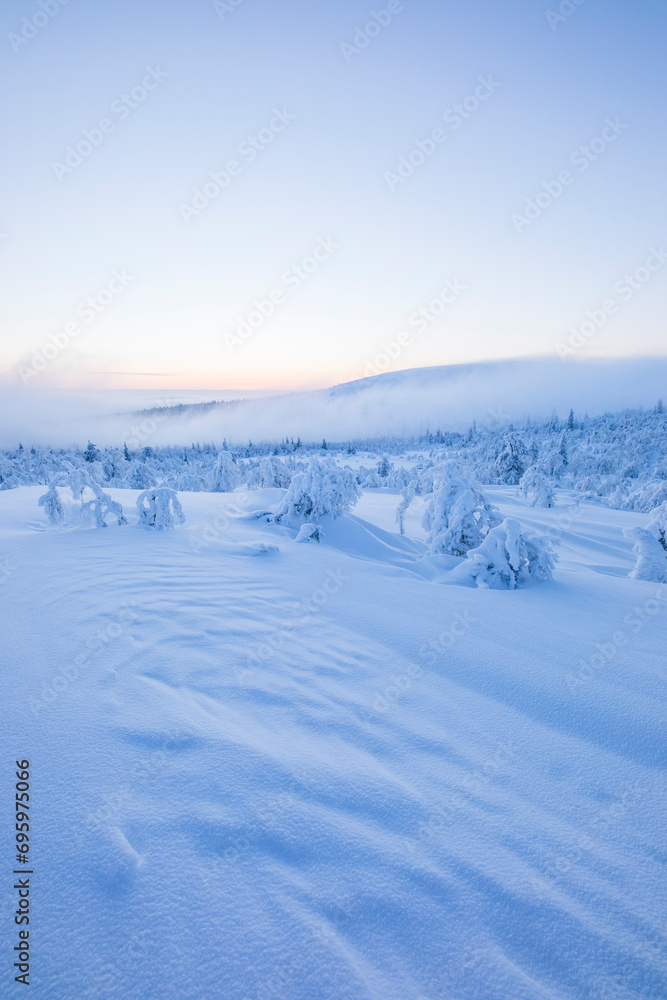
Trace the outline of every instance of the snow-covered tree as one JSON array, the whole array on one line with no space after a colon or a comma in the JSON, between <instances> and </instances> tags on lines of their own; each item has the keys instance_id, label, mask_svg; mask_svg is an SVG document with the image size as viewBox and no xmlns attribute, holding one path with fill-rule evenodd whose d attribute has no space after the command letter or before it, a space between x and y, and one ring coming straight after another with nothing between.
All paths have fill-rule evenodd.
<instances>
[{"instance_id":1,"label":"snow-covered tree","mask_svg":"<svg viewBox=\"0 0 667 1000\"><path fill-rule=\"evenodd\" d=\"M90 500L82 502L81 517L83 522L99 528L107 527L106 518L111 515L116 518L118 525L126 524L127 520L124 515L121 504L113 500L110 495L103 491L96 483L92 487L95 496Z\"/></svg>"},{"instance_id":2,"label":"snow-covered tree","mask_svg":"<svg viewBox=\"0 0 667 1000\"><path fill-rule=\"evenodd\" d=\"M377 463L376 471L381 480L386 480L393 468L387 456L383 456L381 460ZM382 485L386 485L384 482Z\"/></svg>"},{"instance_id":3,"label":"snow-covered tree","mask_svg":"<svg viewBox=\"0 0 667 1000\"><path fill-rule=\"evenodd\" d=\"M291 481L291 474L285 463L277 458L270 456L260 460L259 465L248 474L247 482L249 488L287 488Z\"/></svg>"},{"instance_id":4,"label":"snow-covered tree","mask_svg":"<svg viewBox=\"0 0 667 1000\"><path fill-rule=\"evenodd\" d=\"M194 472L186 470L179 475L176 482L177 490L180 491L186 491L199 492L204 489L204 483L201 477Z\"/></svg>"},{"instance_id":5,"label":"snow-covered tree","mask_svg":"<svg viewBox=\"0 0 667 1000\"><path fill-rule=\"evenodd\" d=\"M366 489L371 489L380 488L386 484L386 480L382 480L376 471L369 471L362 482Z\"/></svg>"},{"instance_id":6,"label":"snow-covered tree","mask_svg":"<svg viewBox=\"0 0 667 1000\"><path fill-rule=\"evenodd\" d=\"M89 439L86 450L84 452L84 458L86 462L95 462L99 460L101 453L93 443Z\"/></svg>"},{"instance_id":7,"label":"snow-covered tree","mask_svg":"<svg viewBox=\"0 0 667 1000\"><path fill-rule=\"evenodd\" d=\"M92 488L93 482L88 472L83 469L75 468L68 462L68 471L59 475L54 482L58 485L66 486L70 489L73 499L82 501L83 495L86 488Z\"/></svg>"},{"instance_id":8,"label":"snow-covered tree","mask_svg":"<svg viewBox=\"0 0 667 1000\"><path fill-rule=\"evenodd\" d=\"M652 511L652 515L650 520L646 527L649 532L656 538L664 550L667 552L667 502L664 502Z\"/></svg>"},{"instance_id":9,"label":"snow-covered tree","mask_svg":"<svg viewBox=\"0 0 667 1000\"><path fill-rule=\"evenodd\" d=\"M174 528L176 523L183 524L185 520L184 514L175 490L163 485L149 489L141 493L137 499L137 506L139 513L139 522L149 528L154 528L158 530L165 530Z\"/></svg>"},{"instance_id":10,"label":"snow-covered tree","mask_svg":"<svg viewBox=\"0 0 667 1000\"><path fill-rule=\"evenodd\" d=\"M642 484L633 490L631 494L623 504L624 508L646 513L650 512L667 501L667 481L663 479L652 480Z\"/></svg>"},{"instance_id":11,"label":"snow-covered tree","mask_svg":"<svg viewBox=\"0 0 667 1000\"><path fill-rule=\"evenodd\" d=\"M519 486L520 495L533 507L541 507L550 508L555 506L555 495L551 482L542 470L533 466L526 471L522 477Z\"/></svg>"},{"instance_id":12,"label":"snow-covered tree","mask_svg":"<svg viewBox=\"0 0 667 1000\"><path fill-rule=\"evenodd\" d=\"M44 512L51 524L56 525L62 525L65 520L64 510L58 493L56 485L54 481L49 487L46 493L38 498L38 505L44 508Z\"/></svg>"},{"instance_id":13,"label":"snow-covered tree","mask_svg":"<svg viewBox=\"0 0 667 1000\"><path fill-rule=\"evenodd\" d=\"M134 461L131 466L131 469L126 481L128 488L144 490L152 486L155 482L155 477L146 464L142 462Z\"/></svg>"},{"instance_id":14,"label":"snow-covered tree","mask_svg":"<svg viewBox=\"0 0 667 1000\"><path fill-rule=\"evenodd\" d=\"M416 483L413 481L403 488L400 493L401 499L398 504L396 510L396 519L399 525L400 534L405 535L405 516L409 507L415 496L415 489Z\"/></svg>"},{"instance_id":15,"label":"snow-covered tree","mask_svg":"<svg viewBox=\"0 0 667 1000\"><path fill-rule=\"evenodd\" d=\"M325 517L335 518L344 514L357 502L361 494L353 473L348 469L341 469L331 462L327 463L311 457L307 470L295 474L284 498L273 511L273 521L295 522L318 521Z\"/></svg>"},{"instance_id":16,"label":"snow-covered tree","mask_svg":"<svg viewBox=\"0 0 667 1000\"><path fill-rule=\"evenodd\" d=\"M67 462L68 467L66 471L60 472L52 481L46 494L39 498L38 505L44 507L46 514L52 524L63 524L65 520L64 509L58 492L58 488L69 488L74 499L80 502L80 515L82 522L97 527L106 527L106 518L112 514L120 525L127 523L121 505L110 497L84 470L75 468ZM91 499L85 499L86 491L93 495Z\"/></svg>"},{"instance_id":17,"label":"snow-covered tree","mask_svg":"<svg viewBox=\"0 0 667 1000\"><path fill-rule=\"evenodd\" d=\"M212 474L210 489L213 492L232 492L237 485L239 486L240 478L238 467L234 461L229 451L224 450L219 452Z\"/></svg>"},{"instance_id":18,"label":"snow-covered tree","mask_svg":"<svg viewBox=\"0 0 667 1000\"><path fill-rule=\"evenodd\" d=\"M428 541L431 554L444 553L462 556L480 544L494 526L499 524L501 519L497 511L490 503L482 491L465 477L459 477L443 485L428 503L422 523L428 534Z\"/></svg>"},{"instance_id":19,"label":"snow-covered tree","mask_svg":"<svg viewBox=\"0 0 667 1000\"><path fill-rule=\"evenodd\" d=\"M633 550L637 557L637 561L629 576L634 579L660 583L667 583L667 553L658 539L652 532L644 528L635 527L623 529L625 537L635 542Z\"/></svg>"},{"instance_id":20,"label":"snow-covered tree","mask_svg":"<svg viewBox=\"0 0 667 1000\"><path fill-rule=\"evenodd\" d=\"M504 435L501 448L495 460L495 469L500 483L510 485L517 485L525 471L527 459L527 451L524 444L515 432L509 432Z\"/></svg>"},{"instance_id":21,"label":"snow-covered tree","mask_svg":"<svg viewBox=\"0 0 667 1000\"><path fill-rule=\"evenodd\" d=\"M491 529L481 545L467 552L468 561L460 570L460 575L471 579L479 588L502 589L513 589L522 584L547 581L552 578L555 561L555 557L549 540L534 533L522 533L520 523L513 519L505 519L501 524Z\"/></svg>"}]
</instances>

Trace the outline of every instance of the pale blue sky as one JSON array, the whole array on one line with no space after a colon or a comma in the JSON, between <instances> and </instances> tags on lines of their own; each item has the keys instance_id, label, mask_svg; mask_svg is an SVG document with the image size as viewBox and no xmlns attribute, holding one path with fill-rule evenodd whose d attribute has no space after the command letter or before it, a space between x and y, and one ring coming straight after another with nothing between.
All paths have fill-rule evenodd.
<instances>
[{"instance_id":1,"label":"pale blue sky","mask_svg":"<svg viewBox=\"0 0 667 1000\"><path fill-rule=\"evenodd\" d=\"M3 319L0 370L16 380L17 363L30 384L130 387L256 388L326 385L387 368L382 345L389 342L392 368L549 353L609 298L619 307L579 351L603 355L665 353L664 312L667 266L653 255L650 277L629 294L616 284L667 242L664 190L667 146L664 97L667 12L663 3L586 0L553 25L547 15L558 3L484 0L460 4L415 0L388 3L243 0L228 4L113 0L42 0L7 0L0 14L4 134L0 215ZM195 215L182 208L193 204L193 192L231 161L238 163L228 185ZM399 162L438 127L445 139L403 183L395 180ZM106 117L109 131L71 173L61 169L68 145L75 146ZM571 182L526 226L516 216L564 170ZM447 279L461 292L425 324L408 319L439 296ZM273 313L238 334L239 321L273 295ZM366 32L367 46L348 49L375 10L385 25ZM154 88L132 109L121 96L146 82ZM34 377L32 363L54 334L58 343ZM602 136L585 171L575 151ZM252 159L244 140L257 135L272 139ZM444 115L468 97L469 116ZM98 295L99 316L81 303ZM61 336L66 324L76 324L76 336ZM302 263L319 244L318 260Z\"/></svg>"}]
</instances>

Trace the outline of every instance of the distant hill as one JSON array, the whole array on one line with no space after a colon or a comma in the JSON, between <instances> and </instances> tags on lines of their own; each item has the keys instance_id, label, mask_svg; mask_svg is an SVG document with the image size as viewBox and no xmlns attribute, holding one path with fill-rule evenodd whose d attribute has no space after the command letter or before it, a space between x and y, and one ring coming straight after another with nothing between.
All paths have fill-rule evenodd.
<instances>
[{"instance_id":1,"label":"distant hill","mask_svg":"<svg viewBox=\"0 0 667 1000\"><path fill-rule=\"evenodd\" d=\"M233 402L184 405L173 408L159 408L161 441L196 438L219 441L276 440L288 436L305 440L357 438L419 434L428 430L465 429L475 420L479 425L514 422L551 417L554 412L565 417L571 408L583 415L643 406L653 406L659 397L667 397L667 358L591 359L562 362L556 358L529 358L402 370L359 379L320 390Z\"/></svg>"}]
</instances>

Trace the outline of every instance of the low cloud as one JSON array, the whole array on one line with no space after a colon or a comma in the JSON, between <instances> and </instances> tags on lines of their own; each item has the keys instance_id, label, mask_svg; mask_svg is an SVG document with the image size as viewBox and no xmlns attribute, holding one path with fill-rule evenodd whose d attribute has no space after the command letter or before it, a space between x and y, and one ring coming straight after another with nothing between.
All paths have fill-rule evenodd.
<instances>
[{"instance_id":1,"label":"low cloud","mask_svg":"<svg viewBox=\"0 0 667 1000\"><path fill-rule=\"evenodd\" d=\"M159 420L143 413L139 418L128 409L120 413L119 397L111 392L58 392L13 386L2 392L0 400L0 447L31 446L65 447L92 439L97 444L119 446L131 436L152 445L187 445L193 441L238 444L291 437L311 441L421 434L428 430L466 430L474 420L483 426L550 417L554 411L565 417L571 408L581 415L654 405L667 386L667 358L647 358L578 360L564 365L556 358L514 360L408 370L351 382L330 389L245 400L201 411L182 409L161 413ZM146 393L144 406L155 406L155 397ZM166 393L162 405L170 403Z\"/></svg>"}]
</instances>

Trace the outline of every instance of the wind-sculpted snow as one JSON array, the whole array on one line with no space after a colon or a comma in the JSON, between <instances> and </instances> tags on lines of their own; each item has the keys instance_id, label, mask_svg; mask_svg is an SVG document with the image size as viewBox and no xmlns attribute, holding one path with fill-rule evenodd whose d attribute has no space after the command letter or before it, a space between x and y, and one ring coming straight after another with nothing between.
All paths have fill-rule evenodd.
<instances>
[{"instance_id":1,"label":"wind-sculpted snow","mask_svg":"<svg viewBox=\"0 0 667 1000\"><path fill-rule=\"evenodd\" d=\"M1 740L5 759L29 755L35 775L35 859L40 885L33 996L38 1000L213 1000L583 1000L660 1000L667 995L663 757L667 586L629 578L636 559L622 529L648 526L650 515L614 509L557 487L555 508L533 507L510 486L486 488L500 515L560 544L553 581L506 591L436 584L467 558L429 553L421 520L426 499L418 494L406 511L403 537L394 522L398 488L365 491L354 511L324 525L320 544L296 545L297 529L243 514L272 508L281 494L277 488L239 493L181 493L186 523L169 533L139 530L133 508L138 491L110 490L131 521L102 530L50 528L37 504L42 485L0 492L0 557L7 569L0 595L12 628L3 636L5 727Z\"/></svg>"}]
</instances>

